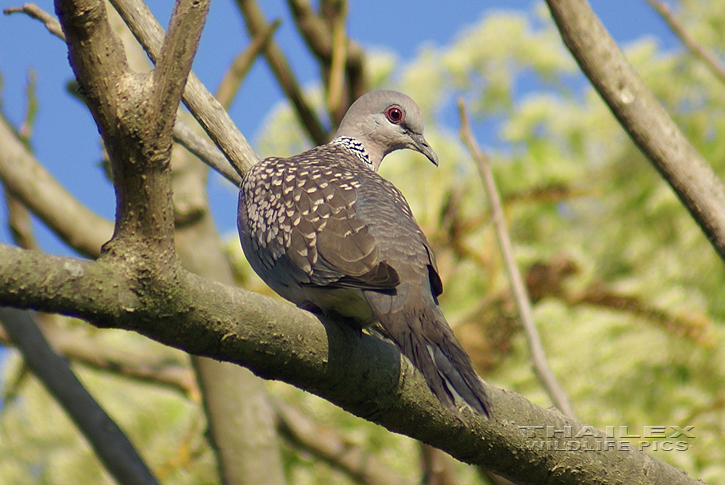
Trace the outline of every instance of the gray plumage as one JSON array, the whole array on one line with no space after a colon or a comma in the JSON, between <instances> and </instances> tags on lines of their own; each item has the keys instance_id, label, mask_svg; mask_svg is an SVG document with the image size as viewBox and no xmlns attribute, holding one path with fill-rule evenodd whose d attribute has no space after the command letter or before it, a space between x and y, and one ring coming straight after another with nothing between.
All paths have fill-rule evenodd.
<instances>
[{"instance_id":1,"label":"gray plumage","mask_svg":"<svg viewBox=\"0 0 725 485\"><path fill-rule=\"evenodd\" d=\"M243 250L252 267L275 292L299 306L363 328L377 321L423 375L432 391L442 403L457 412L455 401L459 398L482 415L488 415L490 406L482 385L439 308L437 298L443 291L431 246L418 226L402 193L376 172L382 160L391 151L408 148L419 151L437 165L437 157L423 137L423 116L414 101L405 95L392 91L375 91L362 96L349 108L332 142L288 158L267 158L251 168L242 182L239 199L238 227Z\"/></svg>"}]
</instances>

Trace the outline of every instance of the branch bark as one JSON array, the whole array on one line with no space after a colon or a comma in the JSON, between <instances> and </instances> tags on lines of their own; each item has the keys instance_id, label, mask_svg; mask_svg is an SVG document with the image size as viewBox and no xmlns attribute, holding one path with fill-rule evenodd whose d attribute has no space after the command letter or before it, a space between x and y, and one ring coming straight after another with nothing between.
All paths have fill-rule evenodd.
<instances>
[{"instance_id":1,"label":"branch bark","mask_svg":"<svg viewBox=\"0 0 725 485\"><path fill-rule=\"evenodd\" d=\"M0 178L7 191L29 209L53 231L61 240L80 253L93 257L99 255L101 246L112 237L113 227L111 222L99 216L84 206L61 186L28 150L4 116L0 115L0 174Z\"/></svg>"},{"instance_id":2,"label":"branch bark","mask_svg":"<svg viewBox=\"0 0 725 485\"><path fill-rule=\"evenodd\" d=\"M228 114L203 85L192 71L189 76L184 93L183 101L213 141L225 155L237 172L241 175L259 159L249 143L230 118ZM111 2L138 41L142 45L153 62L158 58L164 36L163 29L142 0L111 0Z\"/></svg>"},{"instance_id":3,"label":"branch bark","mask_svg":"<svg viewBox=\"0 0 725 485\"><path fill-rule=\"evenodd\" d=\"M487 387L494 409L502 410L487 421L464 410L467 423L463 423L436 400L421 377L393 345L373 336L360 335L345 326L319 319L309 313L266 297L209 281L179 269L163 293L155 290L152 280L142 287L121 260L86 261L47 255L0 245L0 304L82 317L95 325L136 331L163 343L196 354L244 365L263 378L282 380L320 396L361 417L444 450L461 461L480 465L517 483L571 483L690 484L699 483L682 472L649 455L590 428L555 411L539 408L515 393ZM547 439L544 431L565 429L588 430L579 438L565 438L562 431ZM549 446L572 451L551 453Z\"/></svg>"},{"instance_id":4,"label":"branch bark","mask_svg":"<svg viewBox=\"0 0 725 485\"><path fill-rule=\"evenodd\" d=\"M670 185L702 230L721 258L725 261L725 186L722 181L681 132L626 59L624 55L594 13L586 0L546 0L549 8L562 36L563 41L595 88L635 143Z\"/></svg>"},{"instance_id":5,"label":"branch bark","mask_svg":"<svg viewBox=\"0 0 725 485\"><path fill-rule=\"evenodd\" d=\"M0 322L23 356L24 361L46 388L58 401L88 440L99 459L119 484L138 485L152 485L158 482L124 433L93 398L71 370L66 360L54 352L45 339L39 326L29 311L0 307Z\"/></svg>"},{"instance_id":6,"label":"branch bark","mask_svg":"<svg viewBox=\"0 0 725 485\"><path fill-rule=\"evenodd\" d=\"M718 61L716 57L709 52L693 38L672 13L666 4L658 0L646 0L654 10L658 12L672 30L680 39L695 57L699 58L710 71L721 83L725 84L725 67Z\"/></svg>"},{"instance_id":7,"label":"branch bark","mask_svg":"<svg viewBox=\"0 0 725 485\"><path fill-rule=\"evenodd\" d=\"M329 70L331 65L334 51L334 36L325 20L315 12L308 0L288 0L287 2L292 13L298 30L312 52L318 59L323 70ZM341 107L347 105L368 91L368 82L365 71L365 60L364 51L358 43L350 39L346 39L345 46L346 51L343 56L348 85L348 99L341 103ZM341 119L337 119L338 124Z\"/></svg>"}]
</instances>

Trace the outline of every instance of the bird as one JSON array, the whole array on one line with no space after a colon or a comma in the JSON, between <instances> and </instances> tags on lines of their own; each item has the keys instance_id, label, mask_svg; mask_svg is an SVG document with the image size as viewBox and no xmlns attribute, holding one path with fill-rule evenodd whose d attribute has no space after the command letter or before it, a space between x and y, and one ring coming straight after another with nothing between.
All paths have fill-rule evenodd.
<instances>
[{"instance_id":1,"label":"bird","mask_svg":"<svg viewBox=\"0 0 725 485\"><path fill-rule=\"evenodd\" d=\"M437 300L443 289L433 252L402 193L390 182L377 173L384 157L395 150L410 149L421 153L437 166L439 158L424 137L424 117L418 105L405 94L387 89L363 94L349 107L331 141L288 158L270 157L254 164L245 175L240 186L238 213L238 230L243 251L251 267L272 290L297 306L358 329L378 324L404 355L422 374L429 388L442 404L459 416L458 402L487 418L491 413L490 400L468 357L447 323Z\"/></svg>"}]
</instances>

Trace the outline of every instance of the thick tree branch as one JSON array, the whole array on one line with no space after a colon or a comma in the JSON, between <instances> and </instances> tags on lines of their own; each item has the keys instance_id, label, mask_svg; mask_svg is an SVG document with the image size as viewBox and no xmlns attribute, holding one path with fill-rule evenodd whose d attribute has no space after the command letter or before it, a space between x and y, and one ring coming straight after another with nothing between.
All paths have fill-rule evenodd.
<instances>
[{"instance_id":1,"label":"thick tree branch","mask_svg":"<svg viewBox=\"0 0 725 485\"><path fill-rule=\"evenodd\" d=\"M593 430L578 438L564 438L561 432L548 439L542 434L546 429L584 429L582 423L566 418L559 413L534 406L518 394L487 387L494 409L503 410L489 421L466 411L467 426L436 401L422 378L392 344L372 336L361 336L345 326L317 319L311 314L260 295L218 284L179 269L163 293L138 281L118 260L86 261L41 254L0 245L0 304L63 313L83 318L98 326L134 330L163 343L193 353L244 365L262 377L282 380L327 399L354 414L444 450L460 460L482 466L516 482L593 483L699 483L678 470L642 452L617 449L620 444ZM565 449L575 443L588 452L574 451L553 453L531 444L534 440Z\"/></svg>"},{"instance_id":2,"label":"thick tree branch","mask_svg":"<svg viewBox=\"0 0 725 485\"><path fill-rule=\"evenodd\" d=\"M677 195L699 225L721 258L725 260L725 187L718 176L685 137L640 78L594 13L586 0L546 0L549 8L565 43L590 81L635 143L672 187Z\"/></svg>"},{"instance_id":3,"label":"thick tree branch","mask_svg":"<svg viewBox=\"0 0 725 485\"><path fill-rule=\"evenodd\" d=\"M23 356L24 361L46 388L62 406L90 443L103 465L120 484L130 484L146 485L158 483L127 437L88 392L69 367L66 360L51 349L30 312L10 308L0 307L0 322Z\"/></svg>"},{"instance_id":4,"label":"thick tree branch","mask_svg":"<svg viewBox=\"0 0 725 485\"><path fill-rule=\"evenodd\" d=\"M259 159L249 143L230 119L228 114L203 85L192 71L188 78L183 98L185 104L213 141L223 152L237 172L241 175ZM152 61L156 62L160 52L164 36L164 31L142 0L111 0L112 4L126 23L133 34L146 51Z\"/></svg>"}]
</instances>

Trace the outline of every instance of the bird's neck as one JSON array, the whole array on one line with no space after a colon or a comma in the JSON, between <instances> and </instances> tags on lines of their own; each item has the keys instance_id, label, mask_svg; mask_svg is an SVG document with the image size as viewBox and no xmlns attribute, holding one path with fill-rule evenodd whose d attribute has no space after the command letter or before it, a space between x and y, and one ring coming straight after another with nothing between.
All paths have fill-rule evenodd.
<instances>
[{"instance_id":1,"label":"bird's neck","mask_svg":"<svg viewBox=\"0 0 725 485\"><path fill-rule=\"evenodd\" d=\"M356 138L348 136L338 136L329 142L345 148L348 150L364 163L364 165L370 169L377 172L378 169L382 160L382 156L377 156L366 149L363 142Z\"/></svg>"}]
</instances>

